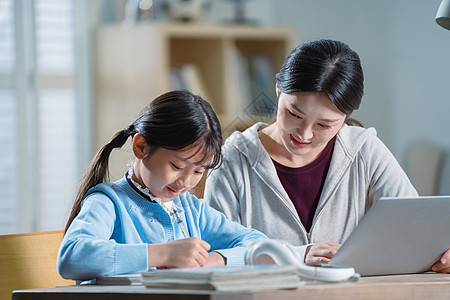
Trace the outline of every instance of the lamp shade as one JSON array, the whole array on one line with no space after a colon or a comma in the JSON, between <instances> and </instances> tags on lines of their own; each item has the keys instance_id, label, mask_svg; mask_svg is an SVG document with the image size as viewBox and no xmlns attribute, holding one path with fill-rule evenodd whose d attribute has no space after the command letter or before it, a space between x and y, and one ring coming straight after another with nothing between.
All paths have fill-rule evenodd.
<instances>
[{"instance_id":1,"label":"lamp shade","mask_svg":"<svg viewBox=\"0 0 450 300\"><path fill-rule=\"evenodd\" d=\"M450 30L450 0L442 0L442 1L437 12L435 20L439 25L449 30Z\"/></svg>"}]
</instances>

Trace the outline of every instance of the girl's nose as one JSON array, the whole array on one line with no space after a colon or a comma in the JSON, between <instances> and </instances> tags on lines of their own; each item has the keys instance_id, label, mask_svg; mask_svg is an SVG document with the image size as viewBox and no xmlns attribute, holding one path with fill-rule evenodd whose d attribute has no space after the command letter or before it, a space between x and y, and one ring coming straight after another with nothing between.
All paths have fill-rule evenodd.
<instances>
[{"instance_id":1,"label":"girl's nose","mask_svg":"<svg viewBox=\"0 0 450 300\"><path fill-rule=\"evenodd\" d=\"M179 187L184 189L185 188L190 188L190 186L191 176L187 175L183 175L177 179L176 183Z\"/></svg>"}]
</instances>

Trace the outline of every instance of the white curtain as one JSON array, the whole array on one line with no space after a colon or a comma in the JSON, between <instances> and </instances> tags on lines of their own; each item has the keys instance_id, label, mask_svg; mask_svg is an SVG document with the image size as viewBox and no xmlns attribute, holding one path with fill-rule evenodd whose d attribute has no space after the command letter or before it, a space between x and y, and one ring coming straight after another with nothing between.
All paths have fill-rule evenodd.
<instances>
[{"instance_id":1,"label":"white curtain","mask_svg":"<svg viewBox=\"0 0 450 300\"><path fill-rule=\"evenodd\" d=\"M74 6L73 0L0 0L0 234L63 229L79 179L79 132L77 124L79 107L76 96L76 83Z\"/></svg>"}]
</instances>

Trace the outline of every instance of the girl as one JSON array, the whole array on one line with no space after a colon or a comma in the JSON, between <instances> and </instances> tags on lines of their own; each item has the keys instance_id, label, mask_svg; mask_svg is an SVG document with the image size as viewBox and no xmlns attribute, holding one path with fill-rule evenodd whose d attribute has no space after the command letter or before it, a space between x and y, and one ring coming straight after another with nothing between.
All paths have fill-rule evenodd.
<instances>
[{"instance_id":1,"label":"girl","mask_svg":"<svg viewBox=\"0 0 450 300\"><path fill-rule=\"evenodd\" d=\"M185 91L174 91L162 95L150 103L130 126L116 133L110 142L100 149L82 179L65 231L65 235L58 253L57 268L62 277L77 280L91 279L100 276L134 273L152 268L190 267L243 264L244 248L252 241L259 238L266 238L263 234L227 220L224 215L211 208L203 201L188 193L200 180L205 170L216 167L221 161L221 149L222 141L220 124L210 105L200 97ZM135 162L124 178L113 183L107 183L108 158L113 149L122 147L130 136L132 140L132 149L135 156Z\"/></svg>"},{"instance_id":2,"label":"girl","mask_svg":"<svg viewBox=\"0 0 450 300\"><path fill-rule=\"evenodd\" d=\"M280 238L298 246L307 254L303 258L308 265L320 265L328 262L355 227L364 214L377 199L384 196L415 197L417 192L392 154L377 136L375 129L353 126L356 122L350 118L351 113L360 106L363 94L363 73L358 55L343 42L322 39L308 42L296 47L286 59L280 71L276 76L277 112L275 123L270 124L258 123L242 133L236 132L228 138L223 148L224 160L220 168L211 171L206 181L205 198L212 206L225 213L230 219L263 232L270 238ZM450 272L450 250L433 267L434 271Z\"/></svg>"}]
</instances>

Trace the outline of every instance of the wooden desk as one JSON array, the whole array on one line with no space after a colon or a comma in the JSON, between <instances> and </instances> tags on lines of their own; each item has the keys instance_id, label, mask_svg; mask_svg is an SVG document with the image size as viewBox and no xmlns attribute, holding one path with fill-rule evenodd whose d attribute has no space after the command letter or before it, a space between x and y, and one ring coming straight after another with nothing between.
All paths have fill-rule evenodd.
<instances>
[{"instance_id":1,"label":"wooden desk","mask_svg":"<svg viewBox=\"0 0 450 300\"><path fill-rule=\"evenodd\" d=\"M77 299L88 300L93 299L97 300L106 299L150 299L197 299L228 300L237 299L241 300L250 299L278 300L283 299L381 299L450 299L450 274L426 273L422 274L364 277L357 282L352 282L335 284L327 283L309 282L304 286L294 290L269 290L238 292L191 291L169 290L161 290L149 289L142 286L70 286L42 289L23 290L13 291L12 300L43 299Z\"/></svg>"}]
</instances>

